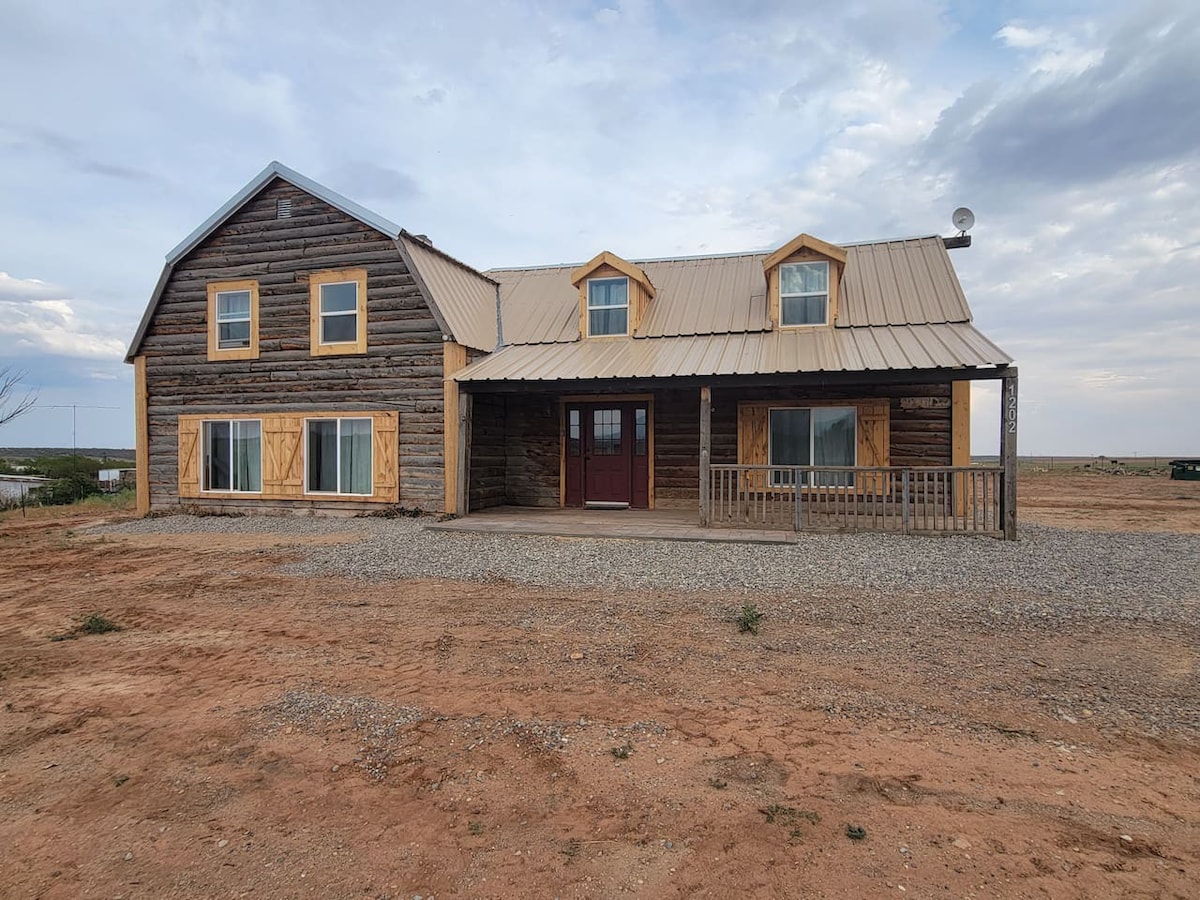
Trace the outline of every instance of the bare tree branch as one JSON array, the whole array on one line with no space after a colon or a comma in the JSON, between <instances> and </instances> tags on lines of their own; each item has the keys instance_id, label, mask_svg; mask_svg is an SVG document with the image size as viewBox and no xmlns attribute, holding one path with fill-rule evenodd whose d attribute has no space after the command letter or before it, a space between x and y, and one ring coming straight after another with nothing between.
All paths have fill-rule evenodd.
<instances>
[{"instance_id":1,"label":"bare tree branch","mask_svg":"<svg viewBox=\"0 0 1200 900\"><path fill-rule=\"evenodd\" d=\"M31 410L35 405L38 398L37 392L32 390L28 391L18 400L16 396L16 390L18 386L26 376L26 372L8 366L0 367L0 426L6 424Z\"/></svg>"}]
</instances>

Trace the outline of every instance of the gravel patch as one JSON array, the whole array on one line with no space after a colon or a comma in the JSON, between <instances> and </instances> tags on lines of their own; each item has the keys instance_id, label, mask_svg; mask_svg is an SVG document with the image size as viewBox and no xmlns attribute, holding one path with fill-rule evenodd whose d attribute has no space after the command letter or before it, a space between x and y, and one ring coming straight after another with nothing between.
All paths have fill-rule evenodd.
<instances>
[{"instance_id":1,"label":"gravel patch","mask_svg":"<svg viewBox=\"0 0 1200 900\"><path fill-rule=\"evenodd\" d=\"M713 592L725 596L768 595L793 601L817 619L851 620L887 612L914 619L937 614L938 619L1004 624L1036 624L1098 617L1152 624L1200 626L1200 536L1156 533L1102 533L1025 525L1017 543L978 538L936 538L874 534L802 534L794 545L773 545L574 538L425 531L421 519L379 519L170 516L101 527L95 531L113 533L264 534L304 537L335 533L355 534L355 544L296 545L302 559L282 567L287 574L381 580L432 577L485 582L499 580L553 587Z\"/></svg>"}]
</instances>

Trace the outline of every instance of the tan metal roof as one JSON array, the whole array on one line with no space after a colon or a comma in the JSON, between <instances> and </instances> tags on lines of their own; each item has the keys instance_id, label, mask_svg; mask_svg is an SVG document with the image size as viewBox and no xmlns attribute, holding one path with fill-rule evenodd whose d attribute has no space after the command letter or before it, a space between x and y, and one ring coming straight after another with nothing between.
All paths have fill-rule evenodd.
<instances>
[{"instance_id":1,"label":"tan metal roof","mask_svg":"<svg viewBox=\"0 0 1200 900\"><path fill-rule=\"evenodd\" d=\"M660 378L697 376L899 370L995 366L1011 364L1012 359L967 322L917 325L746 332L619 340L597 340L508 346L460 371L455 379L465 382L584 380L610 378Z\"/></svg>"},{"instance_id":2,"label":"tan metal roof","mask_svg":"<svg viewBox=\"0 0 1200 900\"><path fill-rule=\"evenodd\" d=\"M427 291L457 342L471 348L491 352L497 344L496 282L407 232L401 232L399 239L416 276Z\"/></svg>"},{"instance_id":3,"label":"tan metal roof","mask_svg":"<svg viewBox=\"0 0 1200 900\"><path fill-rule=\"evenodd\" d=\"M970 322L972 316L941 237L927 237L846 246L847 258L839 299L838 327ZM657 337L769 331L766 304L765 252L724 256L638 261L656 288L657 296L651 302L635 337ZM512 344L571 342L579 339L578 316L579 292L569 281L574 265L522 269L499 269L485 273L500 283L505 341Z\"/></svg>"}]
</instances>

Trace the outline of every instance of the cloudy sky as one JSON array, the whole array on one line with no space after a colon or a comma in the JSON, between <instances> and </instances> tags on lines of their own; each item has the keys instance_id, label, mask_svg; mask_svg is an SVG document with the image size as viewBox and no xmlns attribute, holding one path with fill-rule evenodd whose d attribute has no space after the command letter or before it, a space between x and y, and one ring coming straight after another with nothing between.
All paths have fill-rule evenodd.
<instances>
[{"instance_id":1,"label":"cloudy sky","mask_svg":"<svg viewBox=\"0 0 1200 900\"><path fill-rule=\"evenodd\" d=\"M0 2L0 363L19 366L45 407L76 404L79 445L132 446L132 372L121 360L160 271L164 254L272 159L278 159L482 267L583 260L605 247L630 258L772 248L803 229L833 242L951 232L950 211L965 204L977 214L973 248L952 253L980 327L1017 359L1022 376L1022 453L1200 454L1200 6L1192 0L1161 2L854 0L745 0L406 2ZM44 408L0 429L0 445L70 445L71 410ZM975 389L974 450L995 448L997 395L982 384Z\"/></svg>"}]
</instances>

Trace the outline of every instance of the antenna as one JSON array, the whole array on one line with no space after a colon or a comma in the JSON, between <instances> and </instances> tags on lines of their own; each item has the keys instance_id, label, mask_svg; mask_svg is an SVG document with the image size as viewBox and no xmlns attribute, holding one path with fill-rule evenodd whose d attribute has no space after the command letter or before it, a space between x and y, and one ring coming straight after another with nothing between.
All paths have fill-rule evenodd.
<instances>
[{"instance_id":1,"label":"antenna","mask_svg":"<svg viewBox=\"0 0 1200 900\"><path fill-rule=\"evenodd\" d=\"M952 223L959 231L960 236L964 235L972 228L975 223L975 217L972 211L966 207L960 207L955 209L952 215Z\"/></svg>"}]
</instances>

